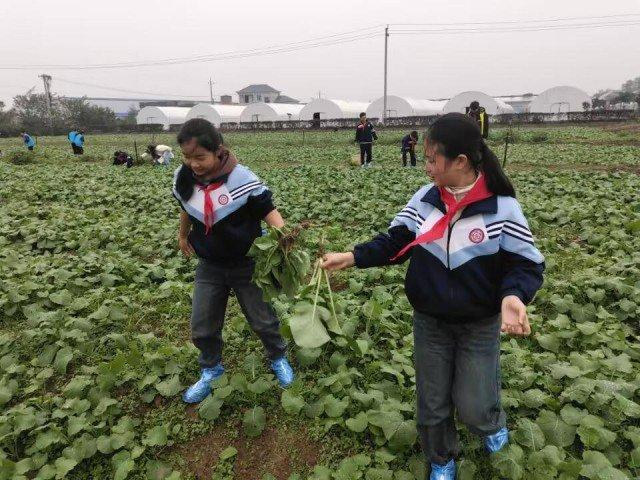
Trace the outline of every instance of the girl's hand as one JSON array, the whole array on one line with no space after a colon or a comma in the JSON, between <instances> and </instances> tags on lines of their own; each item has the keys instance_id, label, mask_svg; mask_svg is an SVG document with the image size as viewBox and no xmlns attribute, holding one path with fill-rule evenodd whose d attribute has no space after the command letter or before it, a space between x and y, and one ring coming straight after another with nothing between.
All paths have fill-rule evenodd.
<instances>
[{"instance_id":1,"label":"girl's hand","mask_svg":"<svg viewBox=\"0 0 640 480\"><path fill-rule=\"evenodd\" d=\"M501 314L502 322L501 331L510 335L525 336L530 334L531 330L526 311L526 307L522 301L515 295L510 295L503 298L501 308Z\"/></svg>"},{"instance_id":2,"label":"girl's hand","mask_svg":"<svg viewBox=\"0 0 640 480\"><path fill-rule=\"evenodd\" d=\"M183 255L188 258L195 253L194 249L193 248L187 238L188 237L179 236L178 240L179 242L179 248Z\"/></svg>"},{"instance_id":3,"label":"girl's hand","mask_svg":"<svg viewBox=\"0 0 640 480\"><path fill-rule=\"evenodd\" d=\"M354 265L355 261L353 252L346 252L342 253L328 253L322 256L322 260L321 267L326 270L332 271L337 270L348 268Z\"/></svg>"}]
</instances>

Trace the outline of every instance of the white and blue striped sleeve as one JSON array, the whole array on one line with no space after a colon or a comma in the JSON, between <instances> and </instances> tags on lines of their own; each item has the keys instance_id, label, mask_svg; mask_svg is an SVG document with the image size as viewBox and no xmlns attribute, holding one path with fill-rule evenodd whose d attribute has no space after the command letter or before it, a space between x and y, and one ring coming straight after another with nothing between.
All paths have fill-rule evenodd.
<instances>
[{"instance_id":1,"label":"white and blue striped sleeve","mask_svg":"<svg viewBox=\"0 0 640 480\"><path fill-rule=\"evenodd\" d=\"M501 287L501 297L503 298L509 295L517 295L525 304L530 302L543 282L544 258L535 245L534 239L520 205L515 199L509 198L501 204L503 221L500 238L500 249L503 260L503 275Z\"/></svg>"}]
</instances>

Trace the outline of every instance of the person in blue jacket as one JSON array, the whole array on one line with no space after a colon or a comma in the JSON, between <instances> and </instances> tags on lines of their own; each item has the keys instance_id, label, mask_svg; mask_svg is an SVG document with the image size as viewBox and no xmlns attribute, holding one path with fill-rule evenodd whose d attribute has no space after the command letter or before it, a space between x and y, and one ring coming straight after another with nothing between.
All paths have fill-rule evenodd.
<instances>
[{"instance_id":1,"label":"person in blue jacket","mask_svg":"<svg viewBox=\"0 0 640 480\"><path fill-rule=\"evenodd\" d=\"M191 335L193 343L200 351L201 374L199 380L185 391L182 399L188 403L197 403L205 399L211 391L210 382L224 374L222 359L222 332L228 298L232 289L252 329L263 343L273 371L281 387L286 388L294 381L294 373L286 357L287 346L280 333L278 319L273 306L263 300L262 291L252 280L255 263L247 254L255 239L262 234L261 222L282 229L284 221L274 205L271 192L250 169L239 163L231 151L224 145L222 135L208 120L198 118L187 121L182 127L177 137L184 159L183 164L175 171L173 193L181 208L178 241L180 250L187 257L195 254L199 259L192 302Z\"/></svg>"},{"instance_id":2,"label":"person in blue jacket","mask_svg":"<svg viewBox=\"0 0 640 480\"><path fill-rule=\"evenodd\" d=\"M436 120L426 134L424 146L427 173L433 181L418 190L391 223L389 231L344 253L328 253L323 258L323 269L337 270L354 266L361 268L388 265L410 260L405 282L405 292L414 310L414 337L417 401L417 425L423 451L431 467L430 480L451 480L455 478L455 459L460 453L454 415L474 433L480 436L488 452L500 451L508 442L506 416L500 402L500 332L513 335L528 335L530 331L526 308L543 282L544 258L535 246L533 235L515 195L515 190L496 157L483 140L477 122L461 113L449 113Z\"/></svg>"},{"instance_id":3,"label":"person in blue jacket","mask_svg":"<svg viewBox=\"0 0 640 480\"><path fill-rule=\"evenodd\" d=\"M410 154L411 167L416 167L416 160L415 147L418 141L418 133L414 130L402 138L401 153L402 155L403 167L407 167L407 154Z\"/></svg>"},{"instance_id":4,"label":"person in blue jacket","mask_svg":"<svg viewBox=\"0 0 640 480\"><path fill-rule=\"evenodd\" d=\"M69 141L72 148L72 152L75 154L78 153L76 152L77 148L74 142L74 139L78 132L77 130L73 130L69 132L67 137Z\"/></svg>"},{"instance_id":5,"label":"person in blue jacket","mask_svg":"<svg viewBox=\"0 0 640 480\"><path fill-rule=\"evenodd\" d=\"M82 155L84 153L83 150L84 145L85 141L84 132L81 130L76 133L77 134L73 137L72 144L74 146L75 146L74 150L74 154L78 155Z\"/></svg>"},{"instance_id":6,"label":"person in blue jacket","mask_svg":"<svg viewBox=\"0 0 640 480\"><path fill-rule=\"evenodd\" d=\"M26 132L22 132L21 137L22 135L23 142L29 151L33 151L37 141Z\"/></svg>"}]
</instances>

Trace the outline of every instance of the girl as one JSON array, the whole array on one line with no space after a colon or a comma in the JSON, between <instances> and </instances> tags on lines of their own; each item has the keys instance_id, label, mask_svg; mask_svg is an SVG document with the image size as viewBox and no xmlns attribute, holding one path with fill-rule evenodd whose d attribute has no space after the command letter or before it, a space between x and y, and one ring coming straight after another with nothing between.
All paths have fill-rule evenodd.
<instances>
[{"instance_id":1,"label":"girl","mask_svg":"<svg viewBox=\"0 0 640 480\"><path fill-rule=\"evenodd\" d=\"M338 270L355 265L361 268L399 263L411 257L405 281L406 293L414 309L414 332L417 399L417 424L423 451L431 465L431 480L455 479L455 458L460 454L453 413L474 432L482 437L489 453L500 450L508 441L505 414L500 405L499 340L500 331L514 335L528 335L530 331L525 305L530 302L543 281L544 259L536 247L512 185L501 168L498 159L483 141L478 125L464 114L450 113L439 118L427 132L424 143L427 173L433 182L420 189L392 222L387 234L381 234L369 242L356 246L352 252L326 254L323 259L323 269Z\"/></svg>"},{"instance_id":2,"label":"girl","mask_svg":"<svg viewBox=\"0 0 640 480\"><path fill-rule=\"evenodd\" d=\"M200 258L195 277L191 323L192 340L200 352L201 378L187 390L182 397L186 403L198 403L210 394L210 382L223 374L222 357L222 331L228 297L232 288L251 327L261 340L271 361L271 366L281 386L286 388L293 380L293 371L285 356L286 345L279 332L279 322L271 305L263 301L262 292L252 281L254 262L246 255L254 240L261 235L261 220L272 226L282 228L285 222L274 206L271 192L248 168L239 164L234 155L224 146L222 136L211 123L203 119L192 119L184 124L177 137L184 157L184 164L175 171L173 193L181 207L178 241L180 250L187 257L194 253Z\"/></svg>"}]
</instances>

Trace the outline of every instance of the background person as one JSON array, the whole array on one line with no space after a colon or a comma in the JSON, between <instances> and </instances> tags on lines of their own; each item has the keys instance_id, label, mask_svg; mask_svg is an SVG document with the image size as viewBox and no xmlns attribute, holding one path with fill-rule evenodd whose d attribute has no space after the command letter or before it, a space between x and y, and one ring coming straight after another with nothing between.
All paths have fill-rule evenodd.
<instances>
[{"instance_id":1,"label":"background person","mask_svg":"<svg viewBox=\"0 0 640 480\"><path fill-rule=\"evenodd\" d=\"M356 128L355 141L359 144L360 150L360 160L362 168L371 166L372 158L372 151L373 141L378 139L373 124L367 120L366 113L362 112L359 116L360 120Z\"/></svg>"}]
</instances>

